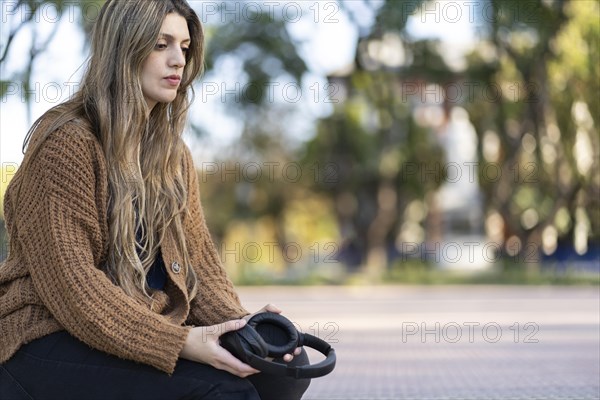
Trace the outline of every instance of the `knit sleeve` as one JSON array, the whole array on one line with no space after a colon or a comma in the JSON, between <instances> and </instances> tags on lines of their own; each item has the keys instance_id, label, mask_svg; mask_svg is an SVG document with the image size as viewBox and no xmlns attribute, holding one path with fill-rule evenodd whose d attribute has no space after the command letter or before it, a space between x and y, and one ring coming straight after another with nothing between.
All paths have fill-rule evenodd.
<instances>
[{"instance_id":1,"label":"knit sleeve","mask_svg":"<svg viewBox=\"0 0 600 400\"><path fill-rule=\"evenodd\" d=\"M189 251L192 265L198 277L198 292L195 298L190 302L190 313L187 322L194 325L207 326L242 317L250 313L242 306L231 281L228 277L209 233L201 204L196 170L193 161L189 148L185 145L184 166L187 177L188 200L189 214L184 221L184 225L187 246Z\"/></svg>"},{"instance_id":2,"label":"knit sleeve","mask_svg":"<svg viewBox=\"0 0 600 400\"><path fill-rule=\"evenodd\" d=\"M97 192L98 153L94 151L94 142L75 132L62 128L50 134L35 158L30 160L30 168L23 178L17 216L18 236L34 286L41 299L52 315L68 332L92 347L119 357L151 365L171 375L190 328L173 324L164 317L150 311L115 285L98 266L104 245L99 221L101 205Z\"/></svg>"}]
</instances>

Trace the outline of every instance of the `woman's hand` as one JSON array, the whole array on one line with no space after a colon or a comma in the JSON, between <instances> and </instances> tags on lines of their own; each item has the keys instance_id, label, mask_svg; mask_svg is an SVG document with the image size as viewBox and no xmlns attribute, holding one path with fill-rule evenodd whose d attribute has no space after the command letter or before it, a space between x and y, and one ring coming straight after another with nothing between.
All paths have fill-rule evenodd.
<instances>
[{"instance_id":1,"label":"woman's hand","mask_svg":"<svg viewBox=\"0 0 600 400\"><path fill-rule=\"evenodd\" d=\"M244 363L235 357L219 344L219 337L224 333L242 328L246 324L247 320L242 319L238 320L231 320L221 324L205 327L195 327L190 330L183 348L180 353L180 357L186 359L207 364L219 369L227 371L234 375L244 378L259 371Z\"/></svg>"},{"instance_id":2,"label":"woman's hand","mask_svg":"<svg viewBox=\"0 0 600 400\"><path fill-rule=\"evenodd\" d=\"M279 314L283 311L274 305L269 303L265 306L256 312L252 314L247 315L242 318L247 321L257 314L264 312L271 312ZM297 347L292 354L287 354L282 357L285 362L289 362L293 360L294 355L299 355L302 351L301 347ZM268 361L273 359L271 357L267 357Z\"/></svg>"}]
</instances>

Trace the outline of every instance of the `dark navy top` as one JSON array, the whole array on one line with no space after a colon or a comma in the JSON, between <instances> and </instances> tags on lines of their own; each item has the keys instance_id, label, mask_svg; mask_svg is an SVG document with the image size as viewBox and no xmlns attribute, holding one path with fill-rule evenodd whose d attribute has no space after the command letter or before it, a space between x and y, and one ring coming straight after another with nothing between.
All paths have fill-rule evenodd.
<instances>
[{"instance_id":1,"label":"dark navy top","mask_svg":"<svg viewBox=\"0 0 600 400\"><path fill-rule=\"evenodd\" d=\"M167 279L167 275L165 266L164 262L160 248L156 257L147 274L146 279L148 286L153 289L159 290L163 290L166 284ZM141 232L138 230L136 233L136 237L138 244L141 242ZM138 257L140 254L138 250Z\"/></svg>"},{"instance_id":2,"label":"dark navy top","mask_svg":"<svg viewBox=\"0 0 600 400\"><path fill-rule=\"evenodd\" d=\"M146 277L148 286L153 289L163 290L166 284L167 276L165 265L163 260L160 248L157 256Z\"/></svg>"}]
</instances>

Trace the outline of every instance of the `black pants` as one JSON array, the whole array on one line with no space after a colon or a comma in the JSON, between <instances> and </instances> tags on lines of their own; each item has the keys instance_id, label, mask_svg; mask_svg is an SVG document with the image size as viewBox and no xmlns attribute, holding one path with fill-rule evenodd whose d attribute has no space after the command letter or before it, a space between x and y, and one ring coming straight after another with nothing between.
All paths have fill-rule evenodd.
<instances>
[{"instance_id":1,"label":"black pants","mask_svg":"<svg viewBox=\"0 0 600 400\"><path fill-rule=\"evenodd\" d=\"M299 380L259 373L244 379L207 365L182 359L178 361L172 376L150 366L122 359L94 349L81 342L64 330L41 338L21 347L13 357L0 366L0 400L43 400L120 400L124 399L165 400L217 400L299 400L309 385L310 379ZM290 365L308 365L308 358L304 350L301 355L295 356Z\"/></svg>"}]
</instances>

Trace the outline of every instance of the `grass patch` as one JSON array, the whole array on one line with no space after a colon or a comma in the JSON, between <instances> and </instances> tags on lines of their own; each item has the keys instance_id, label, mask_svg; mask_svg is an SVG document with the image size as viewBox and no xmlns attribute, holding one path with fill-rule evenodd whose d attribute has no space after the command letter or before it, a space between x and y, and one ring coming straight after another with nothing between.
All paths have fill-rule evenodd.
<instances>
[{"instance_id":1,"label":"grass patch","mask_svg":"<svg viewBox=\"0 0 600 400\"><path fill-rule=\"evenodd\" d=\"M259 271L246 271L235 279L236 285L250 286L269 285L345 285L390 284L437 285L579 285L589 286L600 285L600 274L596 272L583 273L579 271L564 269L556 269L529 264L518 264L507 260L498 262L494 267L488 270L478 271L444 270L420 261L408 261L395 264L379 276L373 276L359 270L351 273L341 266L335 270L322 269L318 267L296 270L291 270L286 273L276 275L265 270Z\"/></svg>"},{"instance_id":2,"label":"grass patch","mask_svg":"<svg viewBox=\"0 0 600 400\"><path fill-rule=\"evenodd\" d=\"M524 265L504 260L499 262L489 270L477 271L443 270L424 263L412 262L397 264L388 270L382 280L386 283L398 283L428 285L441 284L478 284L487 285L491 284L522 285L600 285L600 274L596 272L583 272L567 269L562 270L532 264Z\"/></svg>"}]
</instances>

